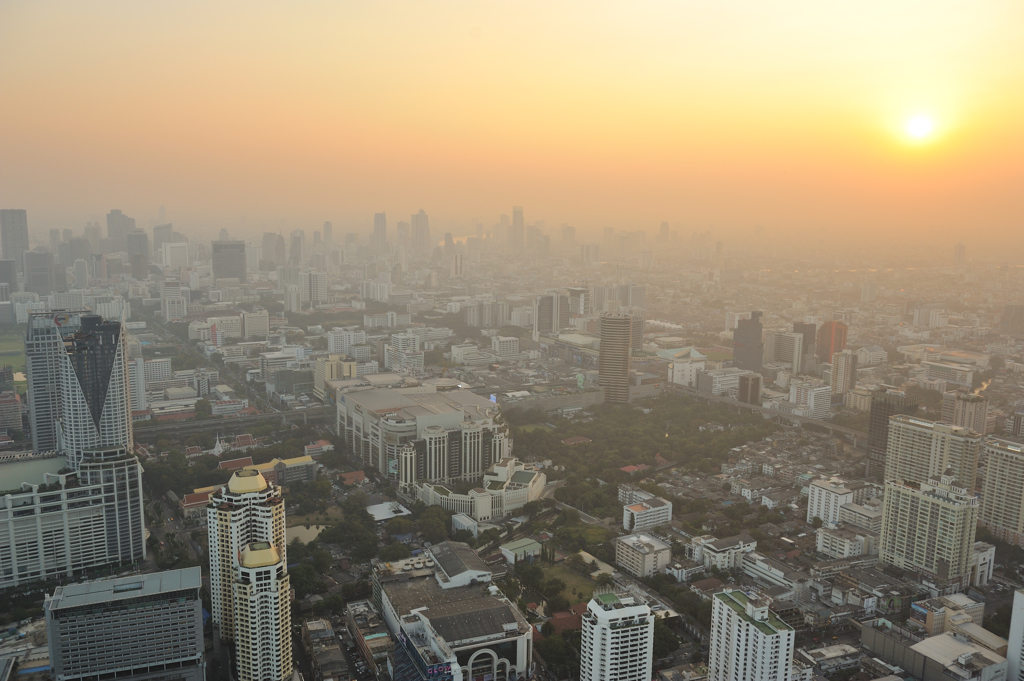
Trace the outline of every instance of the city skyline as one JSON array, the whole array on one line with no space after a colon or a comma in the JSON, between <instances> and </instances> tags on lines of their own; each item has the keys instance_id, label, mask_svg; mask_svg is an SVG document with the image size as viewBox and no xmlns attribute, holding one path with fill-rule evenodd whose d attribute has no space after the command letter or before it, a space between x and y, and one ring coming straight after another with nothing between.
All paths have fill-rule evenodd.
<instances>
[{"instance_id":1,"label":"city skyline","mask_svg":"<svg viewBox=\"0 0 1024 681\"><path fill-rule=\"evenodd\" d=\"M639 8L585 8L579 4L496 6L311 6L306 13L268 5L239 17L228 2L204 12L202 21L186 6L143 8L112 2L85 10L70 4L46 11L28 4L6 4L0 11L0 82L10 96L0 118L0 143L8 159L0 173L0 204L27 208L39 227L75 227L115 206L147 220L166 204L181 224L259 229L286 221L289 228L333 222L340 230L370 223L374 211L408 216L425 207L438 227L492 223L514 203L552 227L566 221L583 234L606 227L654 229L663 219L686 230L767 228L775 233L809 233L837 229L952 234L967 227L989 237L1016 238L1024 98L1018 92L1022 49L1011 28L1024 22L1024 7L1005 1L983 6L868 3L846 11L803 1L785 11L743 2L728 7L658 3ZM68 117L40 116L39 110L63 111L71 100L77 110Z\"/></svg>"}]
</instances>

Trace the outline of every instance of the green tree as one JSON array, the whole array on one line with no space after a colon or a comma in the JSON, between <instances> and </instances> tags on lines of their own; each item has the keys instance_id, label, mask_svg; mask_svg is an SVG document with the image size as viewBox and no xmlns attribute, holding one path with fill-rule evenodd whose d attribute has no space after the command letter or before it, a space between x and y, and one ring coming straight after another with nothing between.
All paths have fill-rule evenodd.
<instances>
[{"instance_id":1,"label":"green tree","mask_svg":"<svg viewBox=\"0 0 1024 681\"><path fill-rule=\"evenodd\" d=\"M654 634L654 657L659 658L672 654L679 646L679 641L677 637L661 618L655 619Z\"/></svg>"},{"instance_id":2,"label":"green tree","mask_svg":"<svg viewBox=\"0 0 1024 681\"><path fill-rule=\"evenodd\" d=\"M394 542L383 547L379 552L378 557L383 561L393 561L405 559L411 556L411 550L408 545L400 542Z\"/></svg>"},{"instance_id":3,"label":"green tree","mask_svg":"<svg viewBox=\"0 0 1024 681\"><path fill-rule=\"evenodd\" d=\"M313 550L311 558L313 565L317 572L322 574L328 570L334 562L330 552L320 548Z\"/></svg>"},{"instance_id":4,"label":"green tree","mask_svg":"<svg viewBox=\"0 0 1024 681\"><path fill-rule=\"evenodd\" d=\"M543 583L542 592L547 598L552 598L565 590L566 586L565 582L558 578L554 578Z\"/></svg>"},{"instance_id":5,"label":"green tree","mask_svg":"<svg viewBox=\"0 0 1024 681\"><path fill-rule=\"evenodd\" d=\"M195 406L195 418L199 420L209 419L212 415L212 404L208 399L203 398L196 401Z\"/></svg>"}]
</instances>

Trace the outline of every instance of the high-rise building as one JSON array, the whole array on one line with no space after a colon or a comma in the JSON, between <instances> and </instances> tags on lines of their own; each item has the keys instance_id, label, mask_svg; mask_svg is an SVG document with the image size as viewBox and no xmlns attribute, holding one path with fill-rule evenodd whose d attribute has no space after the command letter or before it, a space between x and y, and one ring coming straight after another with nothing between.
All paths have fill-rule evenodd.
<instances>
[{"instance_id":1,"label":"high-rise building","mask_svg":"<svg viewBox=\"0 0 1024 681\"><path fill-rule=\"evenodd\" d=\"M177 241L177 236L175 235L172 223L154 225L153 230L153 254L159 253L163 244Z\"/></svg>"},{"instance_id":2,"label":"high-rise building","mask_svg":"<svg viewBox=\"0 0 1024 681\"><path fill-rule=\"evenodd\" d=\"M111 240L116 250L123 250L125 246L125 238L128 232L136 228L136 223L135 219L124 215L120 209L113 209L106 215L107 227L107 238Z\"/></svg>"},{"instance_id":3,"label":"high-rise building","mask_svg":"<svg viewBox=\"0 0 1024 681\"><path fill-rule=\"evenodd\" d=\"M764 350L762 335L763 328L760 319L762 312L754 311L749 319L739 319L733 334L734 355L733 364L737 368L761 373Z\"/></svg>"},{"instance_id":4,"label":"high-rise building","mask_svg":"<svg viewBox=\"0 0 1024 681\"><path fill-rule=\"evenodd\" d=\"M331 221L325 221L323 225L323 244L329 247L333 244L333 226Z\"/></svg>"},{"instance_id":5,"label":"high-rise building","mask_svg":"<svg viewBox=\"0 0 1024 681\"><path fill-rule=\"evenodd\" d=\"M845 348L847 341L848 326L844 322L838 321L827 321L818 329L817 336L817 355L820 362L827 363L831 363L833 354Z\"/></svg>"},{"instance_id":6,"label":"high-rise building","mask_svg":"<svg viewBox=\"0 0 1024 681\"><path fill-rule=\"evenodd\" d=\"M923 482L944 474L947 469L951 469L958 484L969 490L974 491L982 436L965 428L938 423L907 415L897 415L889 418L889 432L886 457L885 480L899 480Z\"/></svg>"},{"instance_id":7,"label":"high-rise building","mask_svg":"<svg viewBox=\"0 0 1024 681\"><path fill-rule=\"evenodd\" d=\"M242 337L247 340L264 337L269 334L269 314L267 310L261 308L257 308L250 312L246 311L241 312Z\"/></svg>"},{"instance_id":8,"label":"high-rise building","mask_svg":"<svg viewBox=\"0 0 1024 681\"><path fill-rule=\"evenodd\" d=\"M524 246L525 225L524 220L523 206L514 206L512 220L508 235L508 244L510 249L514 251L521 252Z\"/></svg>"},{"instance_id":9,"label":"high-rise building","mask_svg":"<svg viewBox=\"0 0 1024 681\"><path fill-rule=\"evenodd\" d=\"M985 472L981 497L980 523L992 532L997 538L1019 546L1024 546L1024 445L1015 442L993 438L988 438L984 444L986 459Z\"/></svg>"},{"instance_id":10,"label":"high-rise building","mask_svg":"<svg viewBox=\"0 0 1024 681\"><path fill-rule=\"evenodd\" d=\"M762 401L763 379L760 374L752 373L740 375L737 394L737 401L753 405L762 406Z\"/></svg>"},{"instance_id":11,"label":"high-rise building","mask_svg":"<svg viewBox=\"0 0 1024 681\"><path fill-rule=\"evenodd\" d=\"M450 263L449 274L451 278L461 278L464 273L464 268L463 253L453 253L450 257Z\"/></svg>"},{"instance_id":12,"label":"high-rise building","mask_svg":"<svg viewBox=\"0 0 1024 681\"><path fill-rule=\"evenodd\" d=\"M234 642L239 678L246 681L282 681L291 677L293 669L290 618L290 588L286 553L284 504L280 487L270 483L256 470L235 471L227 485L212 493L207 511L210 565L210 590L215 637Z\"/></svg>"},{"instance_id":13,"label":"high-rise building","mask_svg":"<svg viewBox=\"0 0 1024 681\"><path fill-rule=\"evenodd\" d=\"M761 681L789 681L794 648L795 634L793 627L783 621L769 606L768 601L739 590L726 590L712 596L712 625L709 643L708 681L747 681L755 678Z\"/></svg>"},{"instance_id":14,"label":"high-rise building","mask_svg":"<svg viewBox=\"0 0 1024 681\"><path fill-rule=\"evenodd\" d=\"M213 275L215 279L237 279L241 284L245 284L247 280L245 241L235 240L233 241L213 241L211 258Z\"/></svg>"},{"instance_id":15,"label":"high-rise building","mask_svg":"<svg viewBox=\"0 0 1024 681\"><path fill-rule=\"evenodd\" d=\"M987 431L988 399L984 396L967 392L963 390L944 392L941 411L941 422L962 427L984 435Z\"/></svg>"},{"instance_id":16,"label":"high-rise building","mask_svg":"<svg viewBox=\"0 0 1024 681\"><path fill-rule=\"evenodd\" d=\"M966 264L966 249L963 242L959 242L954 248L954 253L953 262L955 266L962 266Z\"/></svg>"},{"instance_id":17,"label":"high-rise building","mask_svg":"<svg viewBox=\"0 0 1024 681\"><path fill-rule=\"evenodd\" d=\"M900 414L913 415L918 412L918 399L901 391L879 389L871 396L868 430L869 447L867 476L881 476L885 474L886 462L886 456L889 434L889 420L891 416Z\"/></svg>"},{"instance_id":18,"label":"high-rise building","mask_svg":"<svg viewBox=\"0 0 1024 681\"><path fill-rule=\"evenodd\" d=\"M1017 339L1024 339L1024 304L1013 304L1006 305L1001 316L1001 328L1003 332ZM6 251L5 247L4 252L7 258Z\"/></svg>"},{"instance_id":19,"label":"high-rise building","mask_svg":"<svg viewBox=\"0 0 1024 681\"><path fill-rule=\"evenodd\" d=\"M857 355L848 348L833 354L830 386L832 395L841 395L856 387Z\"/></svg>"},{"instance_id":20,"label":"high-rise building","mask_svg":"<svg viewBox=\"0 0 1024 681\"><path fill-rule=\"evenodd\" d=\"M540 335L545 335L559 332L569 325L570 313L569 299L567 295L561 294L557 291L549 291L535 299L533 309L533 320L534 324L533 339L538 340Z\"/></svg>"},{"instance_id":21,"label":"high-rise building","mask_svg":"<svg viewBox=\"0 0 1024 681\"><path fill-rule=\"evenodd\" d=\"M780 362L789 366L794 374L802 373L802 364L805 352L803 347L804 337L801 333L789 333L769 331L765 336L763 355L765 362Z\"/></svg>"},{"instance_id":22,"label":"high-rise building","mask_svg":"<svg viewBox=\"0 0 1024 681\"><path fill-rule=\"evenodd\" d=\"M652 677L654 630L654 616L649 606L631 594L602 593L592 597L582 618L580 681L647 681Z\"/></svg>"},{"instance_id":23,"label":"high-rise building","mask_svg":"<svg viewBox=\"0 0 1024 681\"><path fill-rule=\"evenodd\" d=\"M374 214L373 238L372 242L374 253L379 255L387 253L388 249L387 224L386 214L383 212Z\"/></svg>"},{"instance_id":24,"label":"high-rise building","mask_svg":"<svg viewBox=\"0 0 1024 681\"><path fill-rule=\"evenodd\" d=\"M200 567L183 569L75 584L58 586L52 596L47 595L44 605L52 678L61 681L89 681L102 678L127 678L145 680L205 681L205 670Z\"/></svg>"},{"instance_id":25,"label":"high-rise building","mask_svg":"<svg viewBox=\"0 0 1024 681\"><path fill-rule=\"evenodd\" d=\"M23 209L1 209L0 214L0 245L4 259L15 260L17 272L23 272L23 254L30 249L29 243L27 211Z\"/></svg>"},{"instance_id":26,"label":"high-rise building","mask_svg":"<svg viewBox=\"0 0 1024 681\"><path fill-rule=\"evenodd\" d=\"M1024 589L1019 589L1014 592L1011 615L1011 622L1008 636L1007 657L1007 670L1006 677L1007 681L1024 681Z\"/></svg>"},{"instance_id":27,"label":"high-rise building","mask_svg":"<svg viewBox=\"0 0 1024 681\"><path fill-rule=\"evenodd\" d=\"M410 236L415 254L419 253L427 257L429 257L433 251L434 245L430 235L429 220L428 216L422 208L417 213L412 215L410 221Z\"/></svg>"},{"instance_id":28,"label":"high-rise building","mask_svg":"<svg viewBox=\"0 0 1024 681\"><path fill-rule=\"evenodd\" d=\"M951 468L939 476L923 482L887 480L885 484L879 558L881 562L903 570L946 582L952 589L959 590L969 584L977 521L979 516L979 501L966 486L956 480Z\"/></svg>"},{"instance_id":29,"label":"high-rise building","mask_svg":"<svg viewBox=\"0 0 1024 681\"><path fill-rule=\"evenodd\" d=\"M57 425L59 417L61 383L59 379L64 353L64 337L74 334L80 327L81 315L89 314L87 310L60 310L51 312L29 313L25 345L28 400L34 454L58 451Z\"/></svg>"},{"instance_id":30,"label":"high-rise building","mask_svg":"<svg viewBox=\"0 0 1024 681\"><path fill-rule=\"evenodd\" d=\"M126 233L125 238L125 250L131 255L143 255L147 264L150 259L149 236L144 230L136 229Z\"/></svg>"},{"instance_id":31,"label":"high-rise building","mask_svg":"<svg viewBox=\"0 0 1024 681\"><path fill-rule=\"evenodd\" d=\"M631 315L610 312L602 315L600 319L599 383L605 390L605 402L614 403L624 403L629 401L630 365L633 319Z\"/></svg>"},{"instance_id":32,"label":"high-rise building","mask_svg":"<svg viewBox=\"0 0 1024 681\"><path fill-rule=\"evenodd\" d=\"M23 253L24 264L25 290L43 296L56 292L66 291L66 277L65 268L55 265L53 254L49 252L36 250Z\"/></svg>"}]
</instances>

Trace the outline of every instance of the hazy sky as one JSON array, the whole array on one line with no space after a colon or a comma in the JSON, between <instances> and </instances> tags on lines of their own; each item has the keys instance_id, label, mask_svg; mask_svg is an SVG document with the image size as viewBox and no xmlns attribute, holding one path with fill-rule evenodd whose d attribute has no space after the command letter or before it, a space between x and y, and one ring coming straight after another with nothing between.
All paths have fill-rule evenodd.
<instances>
[{"instance_id":1,"label":"hazy sky","mask_svg":"<svg viewBox=\"0 0 1024 681\"><path fill-rule=\"evenodd\" d=\"M654 230L662 219L684 228L767 226L771 229L911 229L923 237L960 232L970 238L1024 233L1024 3L1019 0L700 1L534 2L515 1L323 2L78 2L2 0L0 4L0 206L28 208L32 228L77 227L117 206L146 226L161 203L181 227L316 228L328 218L340 229L369 229L374 211L387 210L391 224L424 207L439 228L480 220L488 227L514 204L526 206L526 221L569 222L581 231L606 226ZM916 114L934 122L934 134L916 142L904 127Z\"/></svg>"}]
</instances>

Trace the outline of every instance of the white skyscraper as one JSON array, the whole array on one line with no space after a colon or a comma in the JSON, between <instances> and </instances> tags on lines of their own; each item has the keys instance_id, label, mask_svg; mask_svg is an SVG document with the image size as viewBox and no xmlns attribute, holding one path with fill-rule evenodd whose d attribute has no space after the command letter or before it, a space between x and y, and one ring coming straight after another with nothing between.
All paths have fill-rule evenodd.
<instances>
[{"instance_id":1,"label":"white skyscraper","mask_svg":"<svg viewBox=\"0 0 1024 681\"><path fill-rule=\"evenodd\" d=\"M713 597L713 607L708 672L709 681L789 681L794 648L795 631L770 610L768 602L739 590L720 592Z\"/></svg>"},{"instance_id":2,"label":"white skyscraper","mask_svg":"<svg viewBox=\"0 0 1024 681\"><path fill-rule=\"evenodd\" d=\"M605 593L592 598L582 619L581 656L580 681L649 681L652 675L654 628L654 617L648 605L638 602L632 595Z\"/></svg>"},{"instance_id":3,"label":"white skyscraper","mask_svg":"<svg viewBox=\"0 0 1024 681\"><path fill-rule=\"evenodd\" d=\"M244 681L276 681L290 678L293 669L290 627L289 581L286 555L284 506L280 487L269 483L257 470L242 470L235 473L226 486L213 494L207 507L212 615L216 635L235 642L239 678Z\"/></svg>"}]
</instances>

